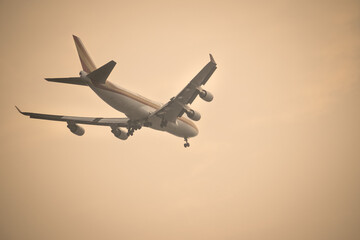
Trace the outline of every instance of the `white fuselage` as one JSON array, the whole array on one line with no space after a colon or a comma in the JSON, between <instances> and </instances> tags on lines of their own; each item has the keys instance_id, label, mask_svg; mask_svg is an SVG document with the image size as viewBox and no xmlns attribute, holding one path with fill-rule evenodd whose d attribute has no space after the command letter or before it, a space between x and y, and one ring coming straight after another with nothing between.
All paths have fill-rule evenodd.
<instances>
[{"instance_id":1,"label":"white fuselage","mask_svg":"<svg viewBox=\"0 0 360 240\"><path fill-rule=\"evenodd\" d=\"M90 81L86 81L92 90L104 101L112 107L117 110L125 114L129 118L134 121L144 119L151 115L155 111L161 107L161 104L157 103L137 94L131 92L122 88L116 86L108 81L104 84L99 84L95 85ZM179 137L186 138L194 137L198 134L198 130L196 126L190 119L183 117L178 117L175 122L168 122L165 127L161 127L161 118L157 117L148 118L151 124L150 128L157 130L164 131Z\"/></svg>"}]
</instances>

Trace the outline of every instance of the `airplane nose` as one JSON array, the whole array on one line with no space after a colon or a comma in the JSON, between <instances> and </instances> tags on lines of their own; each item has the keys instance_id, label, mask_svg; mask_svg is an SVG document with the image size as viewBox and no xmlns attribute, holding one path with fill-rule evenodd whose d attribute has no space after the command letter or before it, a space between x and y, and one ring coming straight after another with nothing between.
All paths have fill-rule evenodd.
<instances>
[{"instance_id":1,"label":"airplane nose","mask_svg":"<svg viewBox=\"0 0 360 240\"><path fill-rule=\"evenodd\" d=\"M191 136L188 137L193 137L197 136L199 132L198 129L197 129L193 127L192 126L190 133Z\"/></svg>"},{"instance_id":2,"label":"airplane nose","mask_svg":"<svg viewBox=\"0 0 360 240\"><path fill-rule=\"evenodd\" d=\"M194 129L194 136L197 136L199 132L198 129Z\"/></svg>"},{"instance_id":3,"label":"airplane nose","mask_svg":"<svg viewBox=\"0 0 360 240\"><path fill-rule=\"evenodd\" d=\"M180 124L181 124L182 134L179 136L189 137L193 137L197 136L199 132L197 127L192 121L185 119L181 119Z\"/></svg>"}]
</instances>

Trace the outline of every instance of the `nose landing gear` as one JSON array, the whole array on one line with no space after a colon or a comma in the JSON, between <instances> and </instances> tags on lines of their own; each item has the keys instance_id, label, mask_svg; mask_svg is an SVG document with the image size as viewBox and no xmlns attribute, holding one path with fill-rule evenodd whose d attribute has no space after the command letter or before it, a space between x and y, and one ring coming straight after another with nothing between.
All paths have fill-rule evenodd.
<instances>
[{"instance_id":1,"label":"nose landing gear","mask_svg":"<svg viewBox=\"0 0 360 240\"><path fill-rule=\"evenodd\" d=\"M184 138L185 142L184 147L186 148L190 146L189 142L188 144L188 139L186 138Z\"/></svg>"}]
</instances>

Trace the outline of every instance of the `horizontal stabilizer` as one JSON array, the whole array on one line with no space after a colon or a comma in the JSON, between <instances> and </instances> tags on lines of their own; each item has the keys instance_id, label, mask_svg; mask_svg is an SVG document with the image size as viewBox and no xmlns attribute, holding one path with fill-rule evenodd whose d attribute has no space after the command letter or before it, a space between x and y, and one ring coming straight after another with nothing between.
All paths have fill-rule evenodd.
<instances>
[{"instance_id":1,"label":"horizontal stabilizer","mask_svg":"<svg viewBox=\"0 0 360 240\"><path fill-rule=\"evenodd\" d=\"M66 83L69 84L82 85L87 86L87 84L79 77L72 77L68 78L45 78L45 80L52 82Z\"/></svg>"},{"instance_id":2,"label":"horizontal stabilizer","mask_svg":"<svg viewBox=\"0 0 360 240\"><path fill-rule=\"evenodd\" d=\"M115 66L116 64L116 62L112 60L113 61L111 61L99 68L88 74L87 77L91 79L93 83L105 83L108 77Z\"/></svg>"}]
</instances>

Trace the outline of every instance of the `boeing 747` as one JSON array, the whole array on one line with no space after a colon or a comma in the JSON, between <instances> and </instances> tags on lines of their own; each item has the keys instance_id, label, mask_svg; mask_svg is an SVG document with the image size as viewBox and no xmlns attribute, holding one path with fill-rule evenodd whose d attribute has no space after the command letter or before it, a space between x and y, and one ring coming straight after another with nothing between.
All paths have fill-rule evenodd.
<instances>
[{"instance_id":1,"label":"boeing 747","mask_svg":"<svg viewBox=\"0 0 360 240\"><path fill-rule=\"evenodd\" d=\"M110 127L115 137L124 140L133 135L135 130L139 130L143 127L148 127L157 130L164 131L179 137L184 138L185 142L184 147L189 147L188 139L197 136L198 132L198 128L193 121L198 121L201 117L200 113L190 107L194 100L198 96L205 101L209 102L213 100L213 95L208 91L202 88L213 74L217 67L216 63L210 53L210 62L206 64L203 68L185 87L180 93L170 99L170 101L163 105L157 103L144 97L117 86L107 80L107 79L117 62L111 61L100 67L96 68L82 42L77 36L73 36L82 67L78 77L62 78L45 78L45 80L52 82L80 85L89 87L105 102L115 109L125 114L127 118L120 118L82 117L45 114L21 111L17 106L16 108L20 113L31 118L66 122L70 131L76 135L82 136L86 130L78 124L98 125Z\"/></svg>"}]
</instances>

